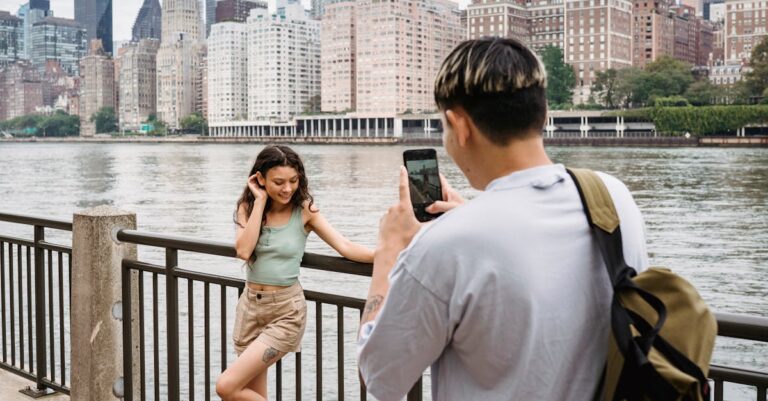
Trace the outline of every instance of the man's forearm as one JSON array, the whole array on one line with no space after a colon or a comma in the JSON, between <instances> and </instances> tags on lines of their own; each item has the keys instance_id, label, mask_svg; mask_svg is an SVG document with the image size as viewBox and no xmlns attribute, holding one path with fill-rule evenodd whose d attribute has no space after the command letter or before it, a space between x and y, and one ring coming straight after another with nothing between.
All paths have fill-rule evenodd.
<instances>
[{"instance_id":1,"label":"man's forearm","mask_svg":"<svg viewBox=\"0 0 768 401\"><path fill-rule=\"evenodd\" d=\"M388 277L391 270L396 262L399 251L395 249L377 249L374 255L373 271L367 299L361 321L361 325L374 319L383 305L389 290L389 284Z\"/></svg>"}]
</instances>

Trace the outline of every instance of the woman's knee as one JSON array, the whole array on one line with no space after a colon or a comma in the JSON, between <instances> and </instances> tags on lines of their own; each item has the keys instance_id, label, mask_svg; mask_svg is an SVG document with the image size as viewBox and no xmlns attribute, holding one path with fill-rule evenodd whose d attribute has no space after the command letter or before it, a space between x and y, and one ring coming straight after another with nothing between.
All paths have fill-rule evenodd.
<instances>
[{"instance_id":1,"label":"woman's knee","mask_svg":"<svg viewBox=\"0 0 768 401\"><path fill-rule=\"evenodd\" d=\"M221 398L225 401L229 401L234 400L235 396L240 389L238 388L236 383L230 378L226 371L217 379L216 385L216 392L220 398Z\"/></svg>"}]
</instances>

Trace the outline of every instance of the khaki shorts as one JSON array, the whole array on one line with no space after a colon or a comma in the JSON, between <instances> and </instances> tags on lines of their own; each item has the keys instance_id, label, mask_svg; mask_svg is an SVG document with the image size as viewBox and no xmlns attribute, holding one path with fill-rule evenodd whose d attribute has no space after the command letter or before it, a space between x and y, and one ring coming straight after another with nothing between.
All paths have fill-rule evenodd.
<instances>
[{"instance_id":1,"label":"khaki shorts","mask_svg":"<svg viewBox=\"0 0 768 401\"><path fill-rule=\"evenodd\" d=\"M305 330L307 305L301 286L298 282L292 286L276 291L253 291L246 286L237 304L233 334L234 349L238 356L257 338L260 342L279 351L287 353L300 351L301 341Z\"/></svg>"}]
</instances>

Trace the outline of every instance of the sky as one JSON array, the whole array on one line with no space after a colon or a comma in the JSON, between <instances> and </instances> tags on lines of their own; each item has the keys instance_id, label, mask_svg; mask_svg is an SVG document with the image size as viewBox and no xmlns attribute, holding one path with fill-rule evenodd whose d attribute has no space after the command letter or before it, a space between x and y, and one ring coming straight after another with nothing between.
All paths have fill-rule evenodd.
<instances>
[{"instance_id":1,"label":"sky","mask_svg":"<svg viewBox=\"0 0 768 401\"><path fill-rule=\"evenodd\" d=\"M144 0L113 0L112 4L113 10L113 40L118 41L130 40L132 35L131 32L134 21ZM50 0L51 6L54 16L66 18L74 18L74 0ZM0 11L9 11L14 15L17 13L19 6L27 2L29 0L0 0ZM463 9L471 0L458 0ZM307 8L312 0L302 0ZM270 6L274 7L275 0L269 0Z\"/></svg>"}]
</instances>

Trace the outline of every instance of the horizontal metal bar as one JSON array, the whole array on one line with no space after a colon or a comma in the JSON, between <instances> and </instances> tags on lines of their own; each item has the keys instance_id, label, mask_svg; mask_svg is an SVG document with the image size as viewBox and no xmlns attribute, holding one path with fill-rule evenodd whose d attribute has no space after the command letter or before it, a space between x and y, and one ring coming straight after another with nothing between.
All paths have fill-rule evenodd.
<instances>
[{"instance_id":1,"label":"horizontal metal bar","mask_svg":"<svg viewBox=\"0 0 768 401\"><path fill-rule=\"evenodd\" d=\"M143 245L182 250L192 252L231 257L237 257L236 252L233 244L192 238L188 237L142 232L134 230L119 230L116 238L120 241ZM372 265L354 262L344 258L310 253L305 253L302 260L301 265L307 268L332 272L351 274L370 277L372 273Z\"/></svg>"},{"instance_id":2,"label":"horizontal metal bar","mask_svg":"<svg viewBox=\"0 0 768 401\"><path fill-rule=\"evenodd\" d=\"M50 250L55 252L59 252L69 254L72 252L72 248L67 246L52 243L44 241L42 241L37 244L37 247L44 250Z\"/></svg>"},{"instance_id":3,"label":"horizontal metal bar","mask_svg":"<svg viewBox=\"0 0 768 401\"><path fill-rule=\"evenodd\" d=\"M3 363L5 362L0 362L0 369L6 370L30 381L34 382L36 379L35 375L25 370L23 370L11 364Z\"/></svg>"},{"instance_id":4,"label":"horizontal metal bar","mask_svg":"<svg viewBox=\"0 0 768 401\"><path fill-rule=\"evenodd\" d=\"M173 269L177 277L214 284L241 289L245 287L245 281L241 279L224 276L220 276L212 274L204 273L181 269Z\"/></svg>"},{"instance_id":5,"label":"horizontal metal bar","mask_svg":"<svg viewBox=\"0 0 768 401\"><path fill-rule=\"evenodd\" d=\"M768 386L768 373L760 372L737 368L717 365L711 365L710 367L709 378L722 381L755 386Z\"/></svg>"},{"instance_id":6,"label":"horizontal metal bar","mask_svg":"<svg viewBox=\"0 0 768 401\"><path fill-rule=\"evenodd\" d=\"M718 324L718 335L723 336L757 341L764 342L768 342L768 318L748 315L740 315L725 313L715 313Z\"/></svg>"},{"instance_id":7,"label":"horizontal metal bar","mask_svg":"<svg viewBox=\"0 0 768 401\"><path fill-rule=\"evenodd\" d=\"M72 222L63 220L46 218L32 215L14 214L0 211L0 221L36 226L40 226L67 231L72 231Z\"/></svg>"},{"instance_id":8,"label":"horizontal metal bar","mask_svg":"<svg viewBox=\"0 0 768 401\"><path fill-rule=\"evenodd\" d=\"M167 271L165 267L143 262L132 260L124 259L122 262L122 266L126 268L142 271L145 271L164 275Z\"/></svg>"},{"instance_id":9,"label":"horizontal metal bar","mask_svg":"<svg viewBox=\"0 0 768 401\"><path fill-rule=\"evenodd\" d=\"M34 247L35 245L34 241L32 240L25 239L16 237L6 236L0 236L0 242L4 242L12 244L26 246L30 247Z\"/></svg>"},{"instance_id":10,"label":"horizontal metal bar","mask_svg":"<svg viewBox=\"0 0 768 401\"><path fill-rule=\"evenodd\" d=\"M314 291L306 290L304 291L307 301L314 301L326 304L341 306L361 310L365 307L365 300L361 299L332 294L316 292Z\"/></svg>"},{"instance_id":11,"label":"horizontal metal bar","mask_svg":"<svg viewBox=\"0 0 768 401\"><path fill-rule=\"evenodd\" d=\"M60 383L53 382L47 379L43 379L42 382L45 386L63 394L70 395L70 388L64 386Z\"/></svg>"},{"instance_id":12,"label":"horizontal metal bar","mask_svg":"<svg viewBox=\"0 0 768 401\"><path fill-rule=\"evenodd\" d=\"M365 264L352 261L344 258L317 254L309 253L305 253L301 263L302 267L318 270L333 272L350 274L370 277L372 274L372 264Z\"/></svg>"},{"instance_id":13,"label":"horizontal metal bar","mask_svg":"<svg viewBox=\"0 0 768 401\"><path fill-rule=\"evenodd\" d=\"M201 240L185 237L152 233L147 233L134 230L126 230L124 229L117 232L117 238L119 241L132 243L140 245L144 245L182 250L186 251L232 257L236 257L236 252L233 245L227 243Z\"/></svg>"}]
</instances>

